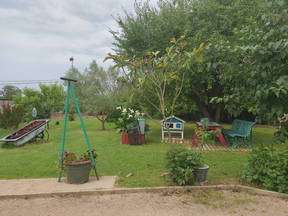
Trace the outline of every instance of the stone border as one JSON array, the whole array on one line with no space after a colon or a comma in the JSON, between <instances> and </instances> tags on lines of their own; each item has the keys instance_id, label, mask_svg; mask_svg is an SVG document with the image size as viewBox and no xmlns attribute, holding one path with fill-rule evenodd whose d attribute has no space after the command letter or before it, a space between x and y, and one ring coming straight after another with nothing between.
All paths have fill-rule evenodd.
<instances>
[{"instance_id":1,"label":"stone border","mask_svg":"<svg viewBox=\"0 0 288 216\"><path fill-rule=\"evenodd\" d=\"M157 187L135 188L124 188L102 189L98 189L93 191L89 190L85 191L86 190L75 192L63 192L43 193L33 194L11 195L1 195L0 200L11 199L23 199L40 198L63 197L75 197L87 195L96 195L115 194L119 194L142 193L172 193L170 194L177 193L190 192L202 190L226 190L242 192L247 192L256 195L272 197L284 199L288 199L288 194L286 194L270 191L255 188L246 186L238 185L213 185L209 186L182 186L184 187L179 186Z\"/></svg>"}]
</instances>

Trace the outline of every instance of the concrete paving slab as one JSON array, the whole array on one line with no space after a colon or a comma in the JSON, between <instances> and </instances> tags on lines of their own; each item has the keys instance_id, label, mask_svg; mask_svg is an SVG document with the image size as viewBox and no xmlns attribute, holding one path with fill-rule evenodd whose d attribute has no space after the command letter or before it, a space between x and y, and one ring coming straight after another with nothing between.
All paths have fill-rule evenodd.
<instances>
[{"instance_id":1,"label":"concrete paving slab","mask_svg":"<svg viewBox=\"0 0 288 216\"><path fill-rule=\"evenodd\" d=\"M31 195L36 194L47 194L66 193L70 193L68 192L74 193L80 192L95 191L101 189L110 189L114 187L116 180L116 176L102 176L98 182L96 178L91 176L88 183L80 184L68 184L63 177L61 182L57 182L57 178L35 179L28 179L6 180L0 180L0 197L7 196Z\"/></svg>"}]
</instances>

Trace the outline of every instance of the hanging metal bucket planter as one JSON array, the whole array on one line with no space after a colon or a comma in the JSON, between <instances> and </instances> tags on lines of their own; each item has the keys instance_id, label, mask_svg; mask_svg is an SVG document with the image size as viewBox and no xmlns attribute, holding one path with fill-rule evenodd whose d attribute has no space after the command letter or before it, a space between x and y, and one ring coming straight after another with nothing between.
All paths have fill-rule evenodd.
<instances>
[{"instance_id":1,"label":"hanging metal bucket planter","mask_svg":"<svg viewBox=\"0 0 288 216\"><path fill-rule=\"evenodd\" d=\"M91 162L90 160L88 161L76 162L65 164L67 175L67 183L72 184L82 184L88 182L91 169Z\"/></svg>"}]
</instances>

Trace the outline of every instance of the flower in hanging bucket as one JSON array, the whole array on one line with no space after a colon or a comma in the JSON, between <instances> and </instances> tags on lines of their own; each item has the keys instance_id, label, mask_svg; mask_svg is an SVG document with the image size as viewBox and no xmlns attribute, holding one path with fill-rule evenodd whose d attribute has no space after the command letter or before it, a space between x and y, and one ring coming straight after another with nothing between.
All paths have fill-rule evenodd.
<instances>
[{"instance_id":1,"label":"flower in hanging bucket","mask_svg":"<svg viewBox=\"0 0 288 216\"><path fill-rule=\"evenodd\" d=\"M92 159L91 158L90 151L87 151L83 153L79 156L78 157L75 153L71 152L64 152L64 155L63 160L64 164L68 164L72 163L88 161ZM91 150L92 155L95 160L97 158L97 154L95 149Z\"/></svg>"}]
</instances>

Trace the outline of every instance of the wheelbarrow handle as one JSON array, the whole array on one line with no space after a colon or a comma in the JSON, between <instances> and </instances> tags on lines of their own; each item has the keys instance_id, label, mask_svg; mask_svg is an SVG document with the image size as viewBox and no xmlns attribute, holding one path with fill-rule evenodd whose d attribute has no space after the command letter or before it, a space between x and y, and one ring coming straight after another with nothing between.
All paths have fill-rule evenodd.
<instances>
[{"instance_id":1,"label":"wheelbarrow handle","mask_svg":"<svg viewBox=\"0 0 288 216\"><path fill-rule=\"evenodd\" d=\"M60 77L61 80L65 80L69 82L69 81L76 82L77 82L77 80L63 77Z\"/></svg>"}]
</instances>

